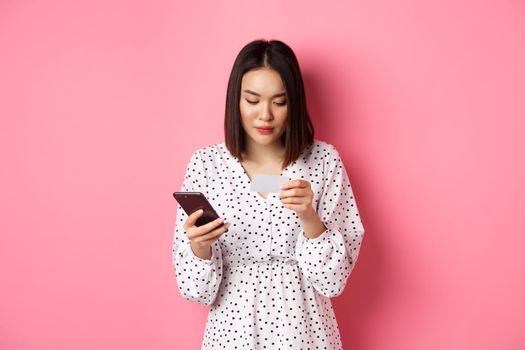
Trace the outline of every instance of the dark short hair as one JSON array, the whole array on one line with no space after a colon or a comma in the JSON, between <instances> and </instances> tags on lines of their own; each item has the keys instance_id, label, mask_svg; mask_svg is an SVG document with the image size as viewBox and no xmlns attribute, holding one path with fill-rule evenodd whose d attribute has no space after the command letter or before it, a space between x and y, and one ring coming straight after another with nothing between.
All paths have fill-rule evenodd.
<instances>
[{"instance_id":1,"label":"dark short hair","mask_svg":"<svg viewBox=\"0 0 525 350\"><path fill-rule=\"evenodd\" d=\"M307 109L306 99L302 77L297 59L291 48L280 40L267 40L259 39L249 43L242 48L234 62L228 83L226 101L224 126L225 144L231 154L242 161L241 152L245 151L245 132L242 126L239 106L241 93L241 84L243 75L250 70L265 67L270 68L278 72L285 86L287 99L288 111L285 131L281 137L281 141L286 150L283 167L284 168L297 159L307 145L313 144L314 136L314 128L309 116Z\"/></svg>"}]
</instances>

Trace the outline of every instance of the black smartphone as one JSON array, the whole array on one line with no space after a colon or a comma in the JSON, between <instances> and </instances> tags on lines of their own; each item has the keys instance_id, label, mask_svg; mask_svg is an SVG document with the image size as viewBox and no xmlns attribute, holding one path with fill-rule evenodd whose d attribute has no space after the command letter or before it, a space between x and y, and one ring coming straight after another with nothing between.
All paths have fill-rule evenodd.
<instances>
[{"instance_id":1,"label":"black smartphone","mask_svg":"<svg viewBox=\"0 0 525 350\"><path fill-rule=\"evenodd\" d=\"M196 222L196 226L200 226L206 224L219 218L219 216L202 192L174 192L173 195L174 197L186 213L188 216L199 209L203 209L203 214L198 218Z\"/></svg>"}]
</instances>

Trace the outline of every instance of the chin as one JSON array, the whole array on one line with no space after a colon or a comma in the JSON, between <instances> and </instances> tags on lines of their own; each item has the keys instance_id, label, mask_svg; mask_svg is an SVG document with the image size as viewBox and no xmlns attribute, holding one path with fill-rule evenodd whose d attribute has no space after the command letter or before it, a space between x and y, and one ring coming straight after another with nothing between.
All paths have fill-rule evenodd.
<instances>
[{"instance_id":1,"label":"chin","mask_svg":"<svg viewBox=\"0 0 525 350\"><path fill-rule=\"evenodd\" d=\"M252 135L251 137L253 141L259 144L268 145L275 143L277 141L279 141L279 137L269 137L264 135L260 135L256 134L258 135Z\"/></svg>"}]
</instances>

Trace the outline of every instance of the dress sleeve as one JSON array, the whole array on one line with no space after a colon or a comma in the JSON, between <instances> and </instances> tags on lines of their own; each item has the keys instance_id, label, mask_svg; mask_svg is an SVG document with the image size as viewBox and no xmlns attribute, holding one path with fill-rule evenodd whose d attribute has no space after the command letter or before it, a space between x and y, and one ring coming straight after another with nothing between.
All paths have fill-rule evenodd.
<instances>
[{"instance_id":1,"label":"dress sleeve","mask_svg":"<svg viewBox=\"0 0 525 350\"><path fill-rule=\"evenodd\" d=\"M327 297L336 297L343 292L347 280L356 263L364 233L364 229L360 218L347 173L343 163L336 149L330 144L329 160L324 171L324 179L323 192L320 198L318 209L318 214L321 220L327 228L320 236L313 239L305 238L303 229L299 234L295 251L296 258L302 272L318 293Z\"/></svg>"},{"instance_id":2,"label":"dress sleeve","mask_svg":"<svg viewBox=\"0 0 525 350\"><path fill-rule=\"evenodd\" d=\"M211 305L215 299L222 279L222 255L219 243L216 240L212 245L212 255L210 260L201 259L194 254L191 248L189 240L183 226L188 216L184 211L180 205L177 205L176 222L172 250L172 257L175 270L177 284L180 292L184 299L207 305ZM180 191L201 192L205 195L208 184L203 163L198 150L191 157L187 165L183 182Z\"/></svg>"}]
</instances>

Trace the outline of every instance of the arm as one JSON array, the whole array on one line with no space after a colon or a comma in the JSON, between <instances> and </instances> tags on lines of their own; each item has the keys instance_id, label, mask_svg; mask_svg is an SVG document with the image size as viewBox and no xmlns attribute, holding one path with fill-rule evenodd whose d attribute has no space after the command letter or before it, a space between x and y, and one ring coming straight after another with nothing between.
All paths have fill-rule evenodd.
<instances>
[{"instance_id":1,"label":"arm","mask_svg":"<svg viewBox=\"0 0 525 350\"><path fill-rule=\"evenodd\" d=\"M178 204L177 210L175 230L172 251L172 258L176 274L176 278L179 290L184 299L207 305L212 304L218 292L222 276L222 255L219 243L217 241L213 243L211 251L211 260L199 258L192 249L188 238L183 226L188 216ZM197 150L191 157L187 166L183 182L181 187L181 191L201 192L206 194L207 180L204 167L199 153Z\"/></svg>"},{"instance_id":2,"label":"arm","mask_svg":"<svg viewBox=\"0 0 525 350\"><path fill-rule=\"evenodd\" d=\"M319 202L318 216L312 216L304 220L303 227L297 241L295 253L301 270L313 287L322 295L329 297L339 296L343 291L347 280L356 263L364 233L364 229L362 225L352 190L344 165L336 149L332 147L325 171L323 193Z\"/></svg>"}]
</instances>

